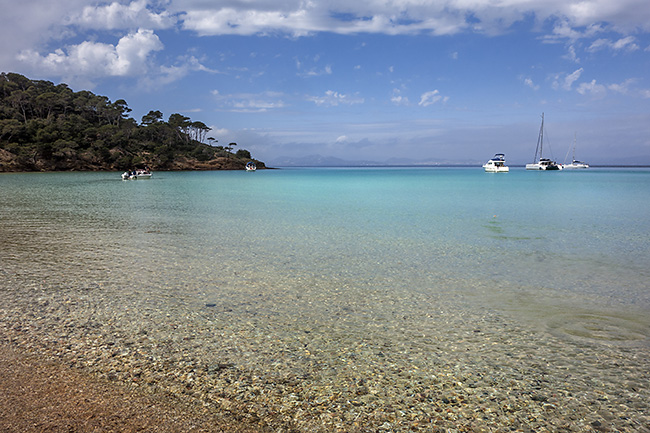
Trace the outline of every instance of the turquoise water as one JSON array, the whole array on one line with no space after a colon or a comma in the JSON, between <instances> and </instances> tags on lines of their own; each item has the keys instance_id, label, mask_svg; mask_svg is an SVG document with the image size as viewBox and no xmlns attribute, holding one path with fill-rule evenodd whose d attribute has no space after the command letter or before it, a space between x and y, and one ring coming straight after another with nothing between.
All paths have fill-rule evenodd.
<instances>
[{"instance_id":1,"label":"turquoise water","mask_svg":"<svg viewBox=\"0 0 650 433\"><path fill-rule=\"evenodd\" d=\"M526 321L541 319L541 326L558 327L553 318L534 313L555 311L561 318L577 310L582 314L646 314L650 309L650 169L600 169L554 173L536 173L514 168L509 174L487 174L476 168L313 168L234 172L159 172L149 181L122 182L116 173L5 174L0 177L0 223L3 271L58 284L98 284L149 288L152 294L173 295L188 303L209 301L225 295L246 298L252 288L263 290L272 302L298 293L326 303L338 298L364 298L365 292L442 294L463 298L463 308L495 308Z\"/></svg>"},{"instance_id":2,"label":"turquoise water","mask_svg":"<svg viewBox=\"0 0 650 433\"><path fill-rule=\"evenodd\" d=\"M269 427L271 431L504 431L594 431L594 427L630 432L647 430L650 395L650 169L590 169L586 171L543 173L514 168L507 174L485 174L481 168L312 168L226 172L160 172L150 180L122 181L119 173L0 174L0 342L135 386L147 386L210 409L215 414Z\"/></svg>"}]
</instances>

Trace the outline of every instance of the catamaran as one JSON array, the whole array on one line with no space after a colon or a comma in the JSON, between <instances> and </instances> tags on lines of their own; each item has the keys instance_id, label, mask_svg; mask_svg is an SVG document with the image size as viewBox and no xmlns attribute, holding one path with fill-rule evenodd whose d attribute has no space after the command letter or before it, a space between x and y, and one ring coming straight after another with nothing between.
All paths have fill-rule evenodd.
<instances>
[{"instance_id":1,"label":"catamaran","mask_svg":"<svg viewBox=\"0 0 650 433\"><path fill-rule=\"evenodd\" d=\"M555 162L550 159L542 157L543 144L544 122L544 113L542 113L542 119L535 155L534 162L530 164L526 164L526 170L562 170L562 165Z\"/></svg>"}]
</instances>

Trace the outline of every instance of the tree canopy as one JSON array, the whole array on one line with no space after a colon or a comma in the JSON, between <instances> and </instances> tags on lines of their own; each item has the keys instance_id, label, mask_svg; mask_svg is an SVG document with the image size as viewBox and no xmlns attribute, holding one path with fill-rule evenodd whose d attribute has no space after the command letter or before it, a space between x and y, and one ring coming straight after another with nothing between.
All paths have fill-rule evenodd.
<instances>
[{"instance_id":1,"label":"tree canopy","mask_svg":"<svg viewBox=\"0 0 650 433\"><path fill-rule=\"evenodd\" d=\"M114 101L86 90L74 92L65 84L56 85L49 81L33 80L16 73L0 73L0 171L89 170L123 170L147 165L155 170L197 168L201 169L242 168L251 159L250 152L239 149L236 155L232 153L233 143L225 147L213 145L218 141L213 137L207 136L211 129L203 123L177 113L171 114L166 122L161 111L153 110L142 117L140 124L128 115L131 111L124 99ZM264 165L257 161L259 167Z\"/></svg>"}]
</instances>

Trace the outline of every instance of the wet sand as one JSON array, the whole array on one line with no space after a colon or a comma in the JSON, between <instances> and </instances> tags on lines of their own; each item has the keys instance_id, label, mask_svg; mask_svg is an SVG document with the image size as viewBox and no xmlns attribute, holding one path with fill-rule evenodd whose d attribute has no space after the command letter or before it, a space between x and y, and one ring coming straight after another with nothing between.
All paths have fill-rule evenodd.
<instances>
[{"instance_id":1,"label":"wet sand","mask_svg":"<svg viewBox=\"0 0 650 433\"><path fill-rule=\"evenodd\" d=\"M189 405L161 393L151 394L141 389L101 379L88 373L55 362L38 359L32 355L22 353L7 345L0 345L0 432L140 432L144 431L169 432L226 432L249 433L266 431L235 420L219 419L201 408Z\"/></svg>"}]
</instances>

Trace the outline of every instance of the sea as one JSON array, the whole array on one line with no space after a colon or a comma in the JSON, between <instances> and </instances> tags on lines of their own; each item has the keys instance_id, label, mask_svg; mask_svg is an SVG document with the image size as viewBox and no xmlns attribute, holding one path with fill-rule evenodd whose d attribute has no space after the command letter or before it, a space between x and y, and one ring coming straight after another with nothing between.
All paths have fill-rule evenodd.
<instances>
[{"instance_id":1,"label":"sea","mask_svg":"<svg viewBox=\"0 0 650 433\"><path fill-rule=\"evenodd\" d=\"M176 392L172 374L199 390L190 395L221 411L228 400L240 401L279 432L288 418L295 429L333 431L412 431L435 425L502 426L560 429L562 420L577 429L607 426L618 431L648 431L650 332L650 168L600 168L555 172L532 172L514 166L509 173L486 173L479 167L349 167L343 168L287 168L246 171L155 172L151 179L124 181L114 172L0 174L0 339L121 381L133 382L135 367L148 384ZM515 396L528 402L507 419L502 405L484 397L492 392L510 399L513 389L523 389ZM425 404L435 409L449 404L457 419L451 421ZM530 412L536 403L545 414L532 420ZM194 366L194 378L187 378L187 365ZM418 401L418 415L404 415L414 408ZM217 382L231 372L235 379ZM326 410L318 398L332 402ZM554 393L538 383L553 384ZM263 382L262 391L250 391Z\"/></svg>"}]
</instances>

